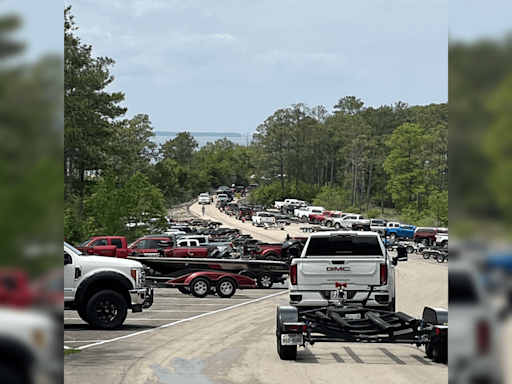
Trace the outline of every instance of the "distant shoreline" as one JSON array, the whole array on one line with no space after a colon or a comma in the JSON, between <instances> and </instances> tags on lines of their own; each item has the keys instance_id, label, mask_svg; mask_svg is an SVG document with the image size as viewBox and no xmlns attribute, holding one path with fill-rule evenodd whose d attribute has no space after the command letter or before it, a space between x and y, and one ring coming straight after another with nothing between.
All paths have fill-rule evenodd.
<instances>
[{"instance_id":1,"label":"distant shoreline","mask_svg":"<svg viewBox=\"0 0 512 384\"><path fill-rule=\"evenodd\" d=\"M229 137L234 137L240 138L244 137L239 133L223 132L224 133L214 132L189 132L192 136L197 137L222 137L220 138ZM183 133L182 132L160 131L154 131L155 135L158 136L175 136L179 133Z\"/></svg>"}]
</instances>

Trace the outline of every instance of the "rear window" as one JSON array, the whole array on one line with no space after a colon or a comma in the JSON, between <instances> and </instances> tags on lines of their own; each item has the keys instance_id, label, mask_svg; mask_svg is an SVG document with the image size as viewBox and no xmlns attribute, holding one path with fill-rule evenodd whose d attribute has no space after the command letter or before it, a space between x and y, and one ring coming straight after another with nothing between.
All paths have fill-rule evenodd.
<instances>
[{"instance_id":1,"label":"rear window","mask_svg":"<svg viewBox=\"0 0 512 384\"><path fill-rule=\"evenodd\" d=\"M478 295L473 281L470 275L465 273L455 272L449 272L449 304L474 304L478 303Z\"/></svg>"},{"instance_id":2,"label":"rear window","mask_svg":"<svg viewBox=\"0 0 512 384\"><path fill-rule=\"evenodd\" d=\"M341 256L345 255L352 256L383 256L382 250L380 245L379 238L375 236L335 236L331 237L312 237L308 246L306 256Z\"/></svg>"}]
</instances>

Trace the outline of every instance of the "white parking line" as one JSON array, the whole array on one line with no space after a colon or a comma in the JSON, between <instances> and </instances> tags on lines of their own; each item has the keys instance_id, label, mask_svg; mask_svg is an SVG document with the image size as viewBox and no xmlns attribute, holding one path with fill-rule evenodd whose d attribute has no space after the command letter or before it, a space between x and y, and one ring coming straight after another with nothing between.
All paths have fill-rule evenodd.
<instances>
[{"instance_id":1,"label":"white parking line","mask_svg":"<svg viewBox=\"0 0 512 384\"><path fill-rule=\"evenodd\" d=\"M145 330L108 340L97 342L76 348L80 350L116 341L128 338L142 334L155 331L161 329L166 328L170 326L182 323L196 319L202 317L207 316L239 307L245 305L250 304L288 292L289 291L283 291L270 295L266 296L253 300L238 304L211 312L205 313L185 319L166 324L158 327Z\"/></svg>"}]
</instances>

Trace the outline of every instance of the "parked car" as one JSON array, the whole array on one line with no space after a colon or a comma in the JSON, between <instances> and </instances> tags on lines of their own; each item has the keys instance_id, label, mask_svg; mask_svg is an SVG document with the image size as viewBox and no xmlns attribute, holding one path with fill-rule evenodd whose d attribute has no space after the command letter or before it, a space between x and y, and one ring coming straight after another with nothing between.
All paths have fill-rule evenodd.
<instances>
[{"instance_id":1,"label":"parked car","mask_svg":"<svg viewBox=\"0 0 512 384\"><path fill-rule=\"evenodd\" d=\"M227 215L232 216L236 214L236 213L239 209L239 205L236 203L228 203L226 207L225 212Z\"/></svg>"},{"instance_id":2,"label":"parked car","mask_svg":"<svg viewBox=\"0 0 512 384\"><path fill-rule=\"evenodd\" d=\"M122 258L126 258L128 254L128 247L126 239L124 236L96 236L88 239L82 243L76 246L77 249L87 254L92 255L106 256Z\"/></svg>"}]
</instances>

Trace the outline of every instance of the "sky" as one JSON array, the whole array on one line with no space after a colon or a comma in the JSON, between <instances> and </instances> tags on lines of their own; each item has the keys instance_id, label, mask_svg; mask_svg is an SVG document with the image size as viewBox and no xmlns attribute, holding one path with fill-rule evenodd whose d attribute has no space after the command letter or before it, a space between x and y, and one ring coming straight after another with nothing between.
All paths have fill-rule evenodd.
<instances>
[{"instance_id":1,"label":"sky","mask_svg":"<svg viewBox=\"0 0 512 384\"><path fill-rule=\"evenodd\" d=\"M117 62L111 71L116 78L109 90L125 92L128 117L141 113L148 114L157 131L226 132L253 133L258 125L277 110L302 101L311 107L322 105L330 112L341 97L352 95L358 97L368 106L376 107L401 101L414 105L447 102L448 5L445 0L426 0L419 2L404 0L369 0L362 2L331 0L308 1L299 0L66 0L80 29L76 32L83 43L93 45L93 55L111 57Z\"/></svg>"}]
</instances>

